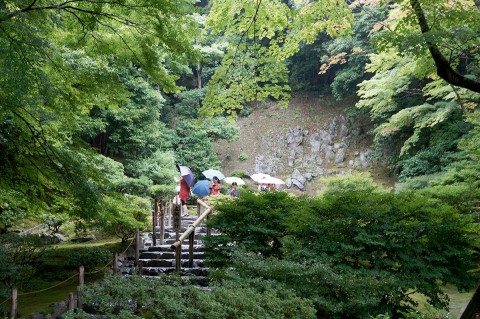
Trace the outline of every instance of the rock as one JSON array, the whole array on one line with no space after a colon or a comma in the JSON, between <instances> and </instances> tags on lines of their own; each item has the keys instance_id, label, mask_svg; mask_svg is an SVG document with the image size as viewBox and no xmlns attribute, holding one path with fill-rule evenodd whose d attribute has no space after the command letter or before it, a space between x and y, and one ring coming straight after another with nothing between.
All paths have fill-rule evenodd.
<instances>
[{"instance_id":1,"label":"rock","mask_svg":"<svg viewBox=\"0 0 480 319\"><path fill-rule=\"evenodd\" d=\"M369 166L368 159L368 153L366 152L361 152L359 156L359 158L360 164L362 168L367 168Z\"/></svg>"},{"instance_id":2,"label":"rock","mask_svg":"<svg viewBox=\"0 0 480 319\"><path fill-rule=\"evenodd\" d=\"M341 148L337 150L337 153L335 157L335 163L338 164L343 163L345 160L345 149L343 148Z\"/></svg>"},{"instance_id":3,"label":"rock","mask_svg":"<svg viewBox=\"0 0 480 319\"><path fill-rule=\"evenodd\" d=\"M299 190L304 190L305 187L304 184L299 181L295 179L292 179L292 181L293 185L297 186L297 188L301 189Z\"/></svg>"},{"instance_id":4,"label":"rock","mask_svg":"<svg viewBox=\"0 0 480 319\"><path fill-rule=\"evenodd\" d=\"M44 239L50 243L55 244L65 241L67 239L62 235L57 233L53 234L49 234L44 232L41 232L39 236Z\"/></svg>"},{"instance_id":5,"label":"rock","mask_svg":"<svg viewBox=\"0 0 480 319\"><path fill-rule=\"evenodd\" d=\"M295 169L291 176L292 180L295 179L301 182L302 183L306 182L304 177L300 172L298 169Z\"/></svg>"},{"instance_id":6,"label":"rock","mask_svg":"<svg viewBox=\"0 0 480 319\"><path fill-rule=\"evenodd\" d=\"M335 154L332 149L331 150L330 148L326 150L325 158L328 163L331 163L334 159L335 161Z\"/></svg>"},{"instance_id":7,"label":"rock","mask_svg":"<svg viewBox=\"0 0 480 319\"><path fill-rule=\"evenodd\" d=\"M292 182L291 178L287 178L285 182L285 184L287 188L291 188L292 186Z\"/></svg>"}]
</instances>

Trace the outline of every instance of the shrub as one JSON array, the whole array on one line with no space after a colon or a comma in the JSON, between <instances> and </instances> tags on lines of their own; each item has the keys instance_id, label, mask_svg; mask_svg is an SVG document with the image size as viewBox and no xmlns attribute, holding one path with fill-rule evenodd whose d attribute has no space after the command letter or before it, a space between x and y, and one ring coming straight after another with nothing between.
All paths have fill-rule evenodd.
<instances>
[{"instance_id":1,"label":"shrub","mask_svg":"<svg viewBox=\"0 0 480 319\"><path fill-rule=\"evenodd\" d=\"M112 254L108 250L98 247L85 247L73 252L68 258L68 266L72 268L77 268L83 265L87 271L87 269L91 271L97 267L107 265L112 259Z\"/></svg>"},{"instance_id":2,"label":"shrub","mask_svg":"<svg viewBox=\"0 0 480 319\"><path fill-rule=\"evenodd\" d=\"M364 318L381 314L387 314L395 317L410 310L415 303L411 298L411 290L426 296L430 304L437 308L447 308L448 298L441 288L441 283L452 282L460 289L469 289L475 282L468 270L474 267L472 254L478 236L472 215L462 208L454 205L468 189L451 190L440 196L439 191L430 193L420 191L395 194L384 191L372 183L371 179L360 176L350 176L346 178L328 179L326 190L318 198L298 197L292 198L279 192L262 193L258 195L245 193L235 202L219 204L216 208L220 213L214 216L208 225L220 231L219 235L205 239L206 254L209 264L219 268L217 275L230 278L234 272L241 280L251 280L253 284L261 278L295 291L298 295L313 300L318 311L317 316L331 318Z\"/></svg>"},{"instance_id":3,"label":"shrub","mask_svg":"<svg viewBox=\"0 0 480 319\"><path fill-rule=\"evenodd\" d=\"M248 159L248 155L244 152L241 152L238 158L238 159L242 161L246 161Z\"/></svg>"},{"instance_id":4,"label":"shrub","mask_svg":"<svg viewBox=\"0 0 480 319\"><path fill-rule=\"evenodd\" d=\"M199 319L216 318L262 318L266 319L289 318L315 319L315 310L311 302L297 296L291 290L264 285L261 291L245 285L225 282L215 287L210 291L203 291L191 285L187 285L178 277L172 275L160 277L156 280L150 280L137 276L127 278L118 276L111 276L99 283L84 288L84 302L93 306L99 314L103 314L109 317L132 318L147 317L176 319L195 318Z\"/></svg>"},{"instance_id":5,"label":"shrub","mask_svg":"<svg viewBox=\"0 0 480 319\"><path fill-rule=\"evenodd\" d=\"M64 215L58 214L45 214L42 219L45 224L47 225L48 229L52 234L54 233L58 233L60 229L60 228L68 219L68 217Z\"/></svg>"},{"instance_id":6,"label":"shrub","mask_svg":"<svg viewBox=\"0 0 480 319\"><path fill-rule=\"evenodd\" d=\"M233 176L237 177L242 178L246 176L246 174L244 170L234 170L231 174L231 176Z\"/></svg>"},{"instance_id":7,"label":"shrub","mask_svg":"<svg viewBox=\"0 0 480 319\"><path fill-rule=\"evenodd\" d=\"M41 265L41 259L45 252L46 248L45 242L36 235L32 235L20 236L16 234L5 234L0 237L0 298L7 296L9 289L15 286L21 288L27 285Z\"/></svg>"}]
</instances>

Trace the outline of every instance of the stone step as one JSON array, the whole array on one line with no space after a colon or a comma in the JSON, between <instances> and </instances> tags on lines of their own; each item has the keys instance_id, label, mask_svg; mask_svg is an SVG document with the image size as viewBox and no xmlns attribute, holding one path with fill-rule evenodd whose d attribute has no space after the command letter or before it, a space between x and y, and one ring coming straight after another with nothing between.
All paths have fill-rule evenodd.
<instances>
[{"instance_id":1,"label":"stone step","mask_svg":"<svg viewBox=\"0 0 480 319\"><path fill-rule=\"evenodd\" d=\"M173 252L172 248L171 250L171 245L165 244L161 245L153 246L148 247L148 250L146 251L153 252L151 251L169 252ZM198 252L202 252L205 250L203 246L201 245L198 245L194 246L194 251ZM188 251L189 249L189 245L185 244L182 244L182 251Z\"/></svg>"},{"instance_id":2,"label":"stone step","mask_svg":"<svg viewBox=\"0 0 480 319\"><path fill-rule=\"evenodd\" d=\"M142 252L139 257L139 259L175 259L175 252L173 251L168 252L152 251L145 251L147 252ZM193 255L195 260L196 259L204 259L205 254L204 252L194 251ZM188 251L182 251L181 259L188 259L189 255Z\"/></svg>"},{"instance_id":3,"label":"stone step","mask_svg":"<svg viewBox=\"0 0 480 319\"><path fill-rule=\"evenodd\" d=\"M143 270L145 268L156 268L154 267L162 268L175 267L176 263L176 259L141 259L139 261L142 266ZM193 262L193 268L204 267L204 263L203 259L194 259ZM188 258L186 259L182 259L181 264L182 262L182 267L188 268Z\"/></svg>"},{"instance_id":4,"label":"stone step","mask_svg":"<svg viewBox=\"0 0 480 319\"><path fill-rule=\"evenodd\" d=\"M181 275L180 278L185 282L195 286L199 288L199 289L206 290L210 291L212 287L208 288L210 280L209 281L208 277L202 276L197 276L189 274L187 275ZM152 275L154 276L146 275L141 276L148 279L155 279L162 275L169 275L167 274L159 274L157 275ZM128 276L130 275L125 275Z\"/></svg>"},{"instance_id":5,"label":"stone step","mask_svg":"<svg viewBox=\"0 0 480 319\"><path fill-rule=\"evenodd\" d=\"M176 271L175 267L144 267L142 268L143 276L159 276L163 274L168 274L175 273ZM186 268L182 267L180 270L180 274L183 275L187 275L202 276L206 277L208 274L208 269L206 268L199 268L201 267L193 268Z\"/></svg>"}]
</instances>

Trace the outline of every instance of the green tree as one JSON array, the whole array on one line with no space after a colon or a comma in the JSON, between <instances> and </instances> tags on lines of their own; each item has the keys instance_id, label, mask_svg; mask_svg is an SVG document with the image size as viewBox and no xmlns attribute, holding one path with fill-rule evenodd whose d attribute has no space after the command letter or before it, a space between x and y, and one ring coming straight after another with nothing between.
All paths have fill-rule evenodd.
<instances>
[{"instance_id":1,"label":"green tree","mask_svg":"<svg viewBox=\"0 0 480 319\"><path fill-rule=\"evenodd\" d=\"M354 176L346 179L338 178L328 180L326 190L317 198L300 197L293 199L286 195L275 194L261 195L245 194L236 202L222 204L216 207L220 211L210 222L209 226L221 229L221 237L207 239L206 244L208 255L214 265L221 269L216 276L238 280L245 280L253 285L261 279L270 281L281 287L286 287L313 301L317 309L317 316L333 318L362 318L386 313L396 316L416 305L411 296L413 292L424 294L435 307L443 308L448 305L448 299L441 289L442 284L451 282L461 289L467 289L475 283L468 271L474 267L472 252L475 248L474 243L478 238L478 227L470 214L458 210L453 203L459 199L448 202L427 193L416 193L410 192L395 194L383 191L369 179Z\"/></svg>"},{"instance_id":2,"label":"green tree","mask_svg":"<svg viewBox=\"0 0 480 319\"><path fill-rule=\"evenodd\" d=\"M299 51L301 43L312 43L320 32L325 32L332 36L342 36L352 23L350 10L344 2L329 1L317 2L297 2L291 5L278 0L240 2L228 0L214 2L208 17L207 26L216 34L220 33L229 37L230 44L220 66L216 71L209 83L205 100L200 111L202 116L209 117L219 114L225 114L233 116L242 109L244 104L255 101L262 101L268 98L277 100L285 106L289 97L288 74L286 59Z\"/></svg>"},{"instance_id":3,"label":"green tree","mask_svg":"<svg viewBox=\"0 0 480 319\"><path fill-rule=\"evenodd\" d=\"M195 57L191 33L193 22L189 15L192 10L191 1L177 1L173 3L166 1L63 1L3 1L0 5L0 186L0 218L3 229L27 213L35 213L56 205L68 208L69 213L86 219L94 217L101 209L107 178L94 164L97 155L79 138L87 132L100 132L104 124L88 116L92 109L117 109L132 101L149 104L150 95L142 102L139 97L132 97L131 90L134 84L120 81L117 75L124 66L133 64L144 71L165 91L174 91L178 89L175 83L182 65Z\"/></svg>"}]
</instances>

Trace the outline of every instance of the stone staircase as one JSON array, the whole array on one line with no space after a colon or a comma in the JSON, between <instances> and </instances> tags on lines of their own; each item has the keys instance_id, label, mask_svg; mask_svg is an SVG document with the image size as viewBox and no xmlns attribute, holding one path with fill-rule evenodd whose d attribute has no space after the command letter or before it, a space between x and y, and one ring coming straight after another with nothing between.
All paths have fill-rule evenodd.
<instances>
[{"instance_id":1,"label":"stone staircase","mask_svg":"<svg viewBox=\"0 0 480 319\"><path fill-rule=\"evenodd\" d=\"M144 233L142 237L143 247L140 251L139 261L142 274L145 277L153 277L165 274L174 273L176 269L175 251L171 249L171 245L176 242L176 236L175 231L172 226L165 225L165 234L163 244L159 245L160 231L160 226L156 227L156 243L153 243L152 237L152 233ZM205 281L205 277L209 274L204 265L204 248L202 244L202 240L206 235L206 226L203 224L195 229L193 263L193 268L188 267L189 257L189 244L187 238L182 244L182 248L180 274L183 277L189 277L192 281L199 282ZM182 217L180 235L186 231L188 227L197 219L197 216L191 216L189 217Z\"/></svg>"}]
</instances>

